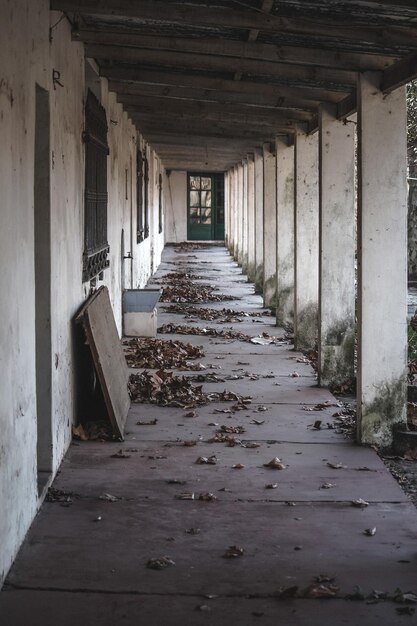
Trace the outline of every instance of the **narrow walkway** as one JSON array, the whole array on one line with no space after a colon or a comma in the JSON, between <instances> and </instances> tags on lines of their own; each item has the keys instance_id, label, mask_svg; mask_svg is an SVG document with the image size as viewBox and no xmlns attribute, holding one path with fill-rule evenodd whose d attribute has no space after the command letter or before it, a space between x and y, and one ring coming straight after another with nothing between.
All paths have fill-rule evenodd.
<instances>
[{"instance_id":1,"label":"narrow walkway","mask_svg":"<svg viewBox=\"0 0 417 626\"><path fill-rule=\"evenodd\" d=\"M356 446L326 425L334 423L335 405L316 412L309 410L319 403L336 403L330 392L318 388L311 368L285 343L262 345L219 337L166 334L165 339L177 339L204 347L206 370L180 373L189 376L215 374L224 382L203 382L206 393L229 391L252 398L251 403L213 401L192 411L146 404L132 404L124 443L83 442L72 445L53 487L78 494L69 507L57 502L44 504L0 595L0 623L4 626L114 626L122 624L162 626L331 625L385 625L414 623L413 605L378 599L382 591L398 597L399 592L417 591L416 511L373 450ZM155 280L172 271L187 271L202 277L194 282L213 284L223 293L240 299L203 305L214 309L229 308L250 313L262 312L261 301L224 248L212 246L205 249L176 251L167 247ZM262 333L282 337L283 331L273 326L271 317L239 317L245 321L224 324L168 313L166 304L161 304L158 322L235 330L254 336ZM243 426L243 433L227 433L244 444L208 443L222 426L224 431ZM165 570L149 569L149 560L167 557ZM286 468L280 470L264 467L277 456ZM217 464L195 464L198 457L216 456ZM119 498L113 503L99 498L105 493ZM353 506L352 500L368 501L369 506ZM362 599L374 591L375 604ZM325 428L310 427L318 419ZM235 557L223 558L230 547ZM157 419L156 425L137 424ZM124 458L112 457L122 449ZM356 602L345 597L356 593ZM335 595L329 600L315 598Z\"/></svg>"}]
</instances>

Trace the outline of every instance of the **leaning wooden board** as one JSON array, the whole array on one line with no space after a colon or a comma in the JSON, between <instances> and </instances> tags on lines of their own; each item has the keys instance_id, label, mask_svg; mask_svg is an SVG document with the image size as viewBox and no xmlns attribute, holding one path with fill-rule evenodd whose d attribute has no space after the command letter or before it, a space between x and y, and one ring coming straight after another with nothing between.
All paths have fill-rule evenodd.
<instances>
[{"instance_id":1,"label":"leaning wooden board","mask_svg":"<svg viewBox=\"0 0 417 626\"><path fill-rule=\"evenodd\" d=\"M96 371L102 390L110 421L114 430L115 435L122 438L127 417L130 406L130 400L128 392L128 370L117 329L107 287L102 287L89 298L76 317L76 322L82 324L86 335L86 339L91 351Z\"/></svg>"}]
</instances>

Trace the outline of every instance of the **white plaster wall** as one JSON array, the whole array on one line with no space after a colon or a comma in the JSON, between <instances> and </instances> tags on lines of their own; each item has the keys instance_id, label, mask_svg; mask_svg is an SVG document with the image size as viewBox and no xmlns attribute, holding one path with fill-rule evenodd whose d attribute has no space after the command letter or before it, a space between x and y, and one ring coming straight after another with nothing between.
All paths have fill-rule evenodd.
<instances>
[{"instance_id":1,"label":"white plaster wall","mask_svg":"<svg viewBox=\"0 0 417 626\"><path fill-rule=\"evenodd\" d=\"M75 419L74 390L74 366L72 348L72 318L89 293L90 285L82 282L82 256L84 237L84 146L82 140L85 94L83 45L71 41L70 26L60 13L49 12L49 0L2 0L0 27L0 208L1 214L0 245L0 310L2 323L0 327L0 398L0 586L38 508L36 451L37 441L35 344L34 221L34 147L36 82L49 92L50 114L51 285L52 403L53 474L57 470L71 440L71 426ZM106 80L101 80L102 102L106 109L109 126L108 191L109 195L108 238L110 245L110 268L104 272L103 284L108 285L118 328L121 329L121 291L122 287L121 230L125 230L125 253L131 251L134 257L133 273L127 260L124 273L125 286L144 286L152 270L159 264L164 240L164 232L159 233L158 212L158 178L163 169L157 156L152 153L152 178L150 194L150 236L140 244L136 244L136 154L137 130L117 102L114 94L108 92ZM52 69L59 71L62 87L52 85ZM50 43L49 27L54 24Z\"/></svg>"},{"instance_id":2,"label":"white plaster wall","mask_svg":"<svg viewBox=\"0 0 417 626\"><path fill-rule=\"evenodd\" d=\"M187 240L187 172L183 171L171 171L167 177L167 184L165 188L166 210L166 225L165 229L166 233L165 240L169 243L178 243Z\"/></svg>"}]
</instances>

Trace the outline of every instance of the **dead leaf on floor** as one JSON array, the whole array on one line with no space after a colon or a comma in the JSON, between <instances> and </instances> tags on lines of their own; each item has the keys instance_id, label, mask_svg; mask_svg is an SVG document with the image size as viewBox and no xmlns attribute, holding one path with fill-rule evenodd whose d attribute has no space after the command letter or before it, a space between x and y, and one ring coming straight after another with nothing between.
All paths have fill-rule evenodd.
<instances>
[{"instance_id":1,"label":"dead leaf on floor","mask_svg":"<svg viewBox=\"0 0 417 626\"><path fill-rule=\"evenodd\" d=\"M230 409L214 409L213 413L218 414L222 413L223 414L231 414L232 412L232 410Z\"/></svg>"},{"instance_id":2,"label":"dead leaf on floor","mask_svg":"<svg viewBox=\"0 0 417 626\"><path fill-rule=\"evenodd\" d=\"M272 483L270 484L266 484L265 487L267 489L274 489L278 488L278 484L276 483Z\"/></svg>"},{"instance_id":3,"label":"dead leaf on floor","mask_svg":"<svg viewBox=\"0 0 417 626\"><path fill-rule=\"evenodd\" d=\"M197 445L197 441L193 440L185 440L182 445L185 447L193 447Z\"/></svg>"},{"instance_id":4,"label":"dead leaf on floor","mask_svg":"<svg viewBox=\"0 0 417 626\"><path fill-rule=\"evenodd\" d=\"M248 423L256 425L261 425L265 423L265 420L259 420L253 419Z\"/></svg>"},{"instance_id":5,"label":"dead leaf on floor","mask_svg":"<svg viewBox=\"0 0 417 626\"><path fill-rule=\"evenodd\" d=\"M242 469L246 467L243 464L239 463L232 465L232 469Z\"/></svg>"},{"instance_id":6,"label":"dead leaf on floor","mask_svg":"<svg viewBox=\"0 0 417 626\"><path fill-rule=\"evenodd\" d=\"M175 563L170 557L166 556L164 556L154 559L149 559L146 564L147 568L157 570L162 570L175 565Z\"/></svg>"},{"instance_id":7,"label":"dead leaf on floor","mask_svg":"<svg viewBox=\"0 0 417 626\"><path fill-rule=\"evenodd\" d=\"M193 385L186 377L174 375L172 371L158 370L157 372L151 373L145 371L141 373L131 375L129 379L129 392L133 402L147 402L157 404L161 406L167 406L191 409L199 405L205 405L208 401L208 396L202 391L202 387Z\"/></svg>"},{"instance_id":8,"label":"dead leaf on floor","mask_svg":"<svg viewBox=\"0 0 417 626\"><path fill-rule=\"evenodd\" d=\"M217 464L217 459L215 455L211 455L213 456L207 457L201 456L197 458L196 462L194 463L199 464L206 464L213 465Z\"/></svg>"},{"instance_id":9,"label":"dead leaf on floor","mask_svg":"<svg viewBox=\"0 0 417 626\"><path fill-rule=\"evenodd\" d=\"M115 502L119 500L119 498L108 493L104 493L98 497L100 498L98 499L105 501L111 502Z\"/></svg>"},{"instance_id":10,"label":"dead leaf on floor","mask_svg":"<svg viewBox=\"0 0 417 626\"><path fill-rule=\"evenodd\" d=\"M277 457L275 457L268 463L264 464L264 467L277 470L282 470L286 468L285 464Z\"/></svg>"},{"instance_id":11,"label":"dead leaf on floor","mask_svg":"<svg viewBox=\"0 0 417 626\"><path fill-rule=\"evenodd\" d=\"M112 458L124 459L131 458L131 456L130 454L126 454L122 449L116 453L110 456Z\"/></svg>"},{"instance_id":12,"label":"dead leaf on floor","mask_svg":"<svg viewBox=\"0 0 417 626\"><path fill-rule=\"evenodd\" d=\"M44 501L51 503L59 503L65 506L68 506L73 503L74 499L80 498L80 495L74 492L69 492L51 487L49 487Z\"/></svg>"},{"instance_id":13,"label":"dead leaf on floor","mask_svg":"<svg viewBox=\"0 0 417 626\"><path fill-rule=\"evenodd\" d=\"M347 466L340 463L327 462L327 466L333 469L347 469Z\"/></svg>"},{"instance_id":14,"label":"dead leaf on floor","mask_svg":"<svg viewBox=\"0 0 417 626\"><path fill-rule=\"evenodd\" d=\"M203 604L196 607L196 610L198 610L202 612L210 612L212 611L212 607Z\"/></svg>"},{"instance_id":15,"label":"dead leaf on floor","mask_svg":"<svg viewBox=\"0 0 417 626\"><path fill-rule=\"evenodd\" d=\"M328 583L327 584L314 582L304 590L304 597L318 599L332 598L336 597L339 591L339 587L335 585Z\"/></svg>"},{"instance_id":16,"label":"dead leaf on floor","mask_svg":"<svg viewBox=\"0 0 417 626\"><path fill-rule=\"evenodd\" d=\"M201 531L200 528L199 528L191 527L193 528L186 529L185 532L187 534L193 535L197 535L200 534Z\"/></svg>"},{"instance_id":17,"label":"dead leaf on floor","mask_svg":"<svg viewBox=\"0 0 417 626\"><path fill-rule=\"evenodd\" d=\"M242 442L241 445L242 448L251 449L259 448L260 446L260 444L255 442Z\"/></svg>"},{"instance_id":18,"label":"dead leaf on floor","mask_svg":"<svg viewBox=\"0 0 417 626\"><path fill-rule=\"evenodd\" d=\"M404 592L400 589L396 589L394 592L393 597L394 602L409 604L416 604L417 602L417 594L413 592Z\"/></svg>"},{"instance_id":19,"label":"dead leaf on floor","mask_svg":"<svg viewBox=\"0 0 417 626\"><path fill-rule=\"evenodd\" d=\"M358 499L354 500L352 500L352 505L359 508L364 508L368 506L370 504L363 499L361 498Z\"/></svg>"},{"instance_id":20,"label":"dead leaf on floor","mask_svg":"<svg viewBox=\"0 0 417 626\"><path fill-rule=\"evenodd\" d=\"M298 372L295 371L293 372L290 374L289 373L289 377L297 378L301 376L300 375Z\"/></svg>"},{"instance_id":21,"label":"dead leaf on floor","mask_svg":"<svg viewBox=\"0 0 417 626\"><path fill-rule=\"evenodd\" d=\"M189 411L183 415L185 416L183 417L189 418L193 418L197 417L198 413L195 411Z\"/></svg>"},{"instance_id":22,"label":"dead leaf on floor","mask_svg":"<svg viewBox=\"0 0 417 626\"><path fill-rule=\"evenodd\" d=\"M239 425L235 426L229 425L221 425L220 430L217 432L221 432L233 434L241 434L246 432L245 428L243 426Z\"/></svg>"},{"instance_id":23,"label":"dead leaf on floor","mask_svg":"<svg viewBox=\"0 0 417 626\"><path fill-rule=\"evenodd\" d=\"M165 482L168 484L184 485L188 482L186 480L174 479L170 479Z\"/></svg>"},{"instance_id":24,"label":"dead leaf on floor","mask_svg":"<svg viewBox=\"0 0 417 626\"><path fill-rule=\"evenodd\" d=\"M223 558L232 558L230 559L237 558L243 556L244 552L244 548L234 545L226 549L225 553L223 554Z\"/></svg>"},{"instance_id":25,"label":"dead leaf on floor","mask_svg":"<svg viewBox=\"0 0 417 626\"><path fill-rule=\"evenodd\" d=\"M159 419L155 418L148 421L142 421L140 420L136 422L136 425L145 426L152 425L156 425Z\"/></svg>"},{"instance_id":26,"label":"dead leaf on floor","mask_svg":"<svg viewBox=\"0 0 417 626\"><path fill-rule=\"evenodd\" d=\"M278 591L276 595L276 597L277 597L283 600L294 598L296 598L298 594L298 586L292 586L285 588L281 587Z\"/></svg>"},{"instance_id":27,"label":"dead leaf on floor","mask_svg":"<svg viewBox=\"0 0 417 626\"><path fill-rule=\"evenodd\" d=\"M336 487L336 484L331 483L327 482L325 482L318 488L321 489L330 489Z\"/></svg>"},{"instance_id":28,"label":"dead leaf on floor","mask_svg":"<svg viewBox=\"0 0 417 626\"><path fill-rule=\"evenodd\" d=\"M364 534L367 536L374 536L376 533L376 527L372 527L374 528L368 528L364 530Z\"/></svg>"},{"instance_id":29,"label":"dead leaf on floor","mask_svg":"<svg viewBox=\"0 0 417 626\"><path fill-rule=\"evenodd\" d=\"M405 453L403 457L404 459L409 461L413 461L417 460L417 448L415 448L410 450L409 450Z\"/></svg>"},{"instance_id":30,"label":"dead leaf on floor","mask_svg":"<svg viewBox=\"0 0 417 626\"><path fill-rule=\"evenodd\" d=\"M85 441L89 439L85 433L83 426L80 424L77 426L72 425L72 435L74 439L79 440Z\"/></svg>"},{"instance_id":31,"label":"dead leaf on floor","mask_svg":"<svg viewBox=\"0 0 417 626\"><path fill-rule=\"evenodd\" d=\"M175 498L181 500L194 500L195 498L195 494L192 492L183 492L175 495Z\"/></svg>"},{"instance_id":32,"label":"dead leaf on floor","mask_svg":"<svg viewBox=\"0 0 417 626\"><path fill-rule=\"evenodd\" d=\"M268 410L267 406L261 405L259 406L254 410L257 412L264 412Z\"/></svg>"},{"instance_id":33,"label":"dead leaf on floor","mask_svg":"<svg viewBox=\"0 0 417 626\"><path fill-rule=\"evenodd\" d=\"M410 606L405 606L403 607L396 607L396 613L399 615L407 615L411 616L415 614L415 608Z\"/></svg>"},{"instance_id":34,"label":"dead leaf on floor","mask_svg":"<svg viewBox=\"0 0 417 626\"><path fill-rule=\"evenodd\" d=\"M217 498L214 493L209 492L205 492L207 493L200 493L198 497L198 500L208 502L217 500Z\"/></svg>"}]
</instances>

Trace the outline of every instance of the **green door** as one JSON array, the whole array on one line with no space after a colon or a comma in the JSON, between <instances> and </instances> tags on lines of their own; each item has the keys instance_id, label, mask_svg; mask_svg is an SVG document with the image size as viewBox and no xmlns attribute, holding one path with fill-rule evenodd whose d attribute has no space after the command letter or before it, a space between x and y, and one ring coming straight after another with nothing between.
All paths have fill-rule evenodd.
<instances>
[{"instance_id":1,"label":"green door","mask_svg":"<svg viewBox=\"0 0 417 626\"><path fill-rule=\"evenodd\" d=\"M187 179L188 190L187 191L188 200L187 235L188 240L224 240L224 174L196 173L189 173Z\"/></svg>"}]
</instances>

